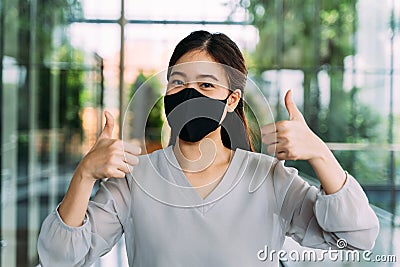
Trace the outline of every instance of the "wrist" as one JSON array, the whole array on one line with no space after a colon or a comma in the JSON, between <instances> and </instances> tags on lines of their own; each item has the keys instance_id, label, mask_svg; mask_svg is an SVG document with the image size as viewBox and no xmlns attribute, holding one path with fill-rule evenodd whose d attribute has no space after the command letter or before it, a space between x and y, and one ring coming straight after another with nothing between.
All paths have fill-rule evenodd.
<instances>
[{"instance_id":1,"label":"wrist","mask_svg":"<svg viewBox=\"0 0 400 267\"><path fill-rule=\"evenodd\" d=\"M90 173L84 165L84 162L81 162L78 166L75 171L74 177L75 177L82 183L88 184L93 186L97 179Z\"/></svg>"},{"instance_id":2,"label":"wrist","mask_svg":"<svg viewBox=\"0 0 400 267\"><path fill-rule=\"evenodd\" d=\"M319 164L330 161L331 160L333 155L329 148L328 147L322 140L318 138L318 141L315 146L315 152L308 160L308 161L312 166L318 164Z\"/></svg>"}]
</instances>

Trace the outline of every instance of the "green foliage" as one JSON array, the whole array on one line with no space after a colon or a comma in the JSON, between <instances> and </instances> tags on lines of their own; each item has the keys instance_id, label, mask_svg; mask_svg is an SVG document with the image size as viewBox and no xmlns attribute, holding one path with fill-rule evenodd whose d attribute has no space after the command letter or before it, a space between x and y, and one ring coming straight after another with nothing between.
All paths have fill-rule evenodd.
<instances>
[{"instance_id":1,"label":"green foliage","mask_svg":"<svg viewBox=\"0 0 400 267\"><path fill-rule=\"evenodd\" d=\"M270 1L260 0L241 0L240 3L249 11L252 22L258 29L260 40L254 53L255 73L260 74L269 69L299 69L304 71L304 115L311 129L318 131L319 125L318 114L320 110L320 94L317 82L317 74L322 65L330 65L334 69L342 69L345 57L352 54L353 45L352 41L356 26L355 0L334 0L330 1L308 0L274 0ZM331 97L332 99L344 89L340 88L332 88ZM342 81L342 76L337 78Z\"/></svg>"},{"instance_id":2,"label":"green foliage","mask_svg":"<svg viewBox=\"0 0 400 267\"><path fill-rule=\"evenodd\" d=\"M385 137L380 130L383 120L381 116L375 112L367 105L356 100L359 89L354 87L350 92L341 91L341 96L337 106L333 111L329 107L324 109L319 113L320 127L321 131L317 134L325 141L332 142L365 144L378 143L385 143ZM370 149L368 150L354 151L350 150L338 151L334 153L344 169L348 171L358 179L362 183L372 183L379 184L386 183L388 154L385 150ZM314 172L310 166L304 162L289 162L289 165L300 169L308 175L316 177Z\"/></svg>"},{"instance_id":3,"label":"green foliage","mask_svg":"<svg viewBox=\"0 0 400 267\"><path fill-rule=\"evenodd\" d=\"M16 7L10 9L11 13L7 14L7 24L18 22L19 40L21 42L25 42L28 46L34 23L36 31L34 34L38 45L36 51L31 51L28 49L20 50L16 58L22 64L27 64L29 61L30 53L36 53L38 61L42 62L51 56L52 53L54 33L53 31L55 27L66 24L68 18L73 14L81 14L82 12L79 0L37 0L36 4L37 15L31 18L31 1L16 1L18 4L7 3L7 6Z\"/></svg>"},{"instance_id":4,"label":"green foliage","mask_svg":"<svg viewBox=\"0 0 400 267\"><path fill-rule=\"evenodd\" d=\"M328 109L321 113L321 121L328 124L332 122L332 126L326 125L327 131L319 134L324 140L333 142L365 144L376 143L385 143L385 138L379 128L383 120L381 116L372 110L368 105L364 104L356 99L359 89L354 87L351 91L347 92L342 91L342 96L339 107L333 111ZM387 176L385 172L388 153L383 150L378 150L355 151L337 151L335 155L341 163L343 167L354 175L363 183L384 183Z\"/></svg>"},{"instance_id":5,"label":"green foliage","mask_svg":"<svg viewBox=\"0 0 400 267\"><path fill-rule=\"evenodd\" d=\"M54 55L54 61L59 63L61 67L59 71L60 79L60 97L59 104L60 102L59 110L60 116L59 118L60 126L70 129L80 129L82 126L80 115L81 108L89 101L90 96L87 89L85 91L85 71L82 67L84 63L84 53L68 44L65 44L58 48Z\"/></svg>"},{"instance_id":6,"label":"green foliage","mask_svg":"<svg viewBox=\"0 0 400 267\"><path fill-rule=\"evenodd\" d=\"M343 0L321 1L320 5L317 0L275 0L271 1L259 0L252 0L250 1L240 0L241 5L247 8L252 18L252 23L256 26L259 31L260 40L257 46L254 57L256 61L256 66L257 70L262 71L269 68L298 68L317 67L316 64L329 64L337 66L343 66L343 61L344 57L352 53L352 38L355 31L355 23L356 19L355 4L354 0L341 1Z\"/></svg>"},{"instance_id":7,"label":"green foliage","mask_svg":"<svg viewBox=\"0 0 400 267\"><path fill-rule=\"evenodd\" d=\"M384 142L385 137L380 134L379 127L382 122L382 118L368 106L358 101L357 96L360 89L356 88L347 93L343 88L343 77L344 57L355 54L354 39L357 25L356 0L334 0L330 1L310 0L240 0L240 4L248 10L252 22L259 32L259 42L252 57L254 73L260 75L266 70L275 69L301 69L304 74L304 115L311 129L319 135L325 142L362 143ZM335 153L339 160L346 169L359 177L364 182L379 182L386 177L384 171L387 158L387 152L367 151L344 151ZM317 82L317 75L322 66L327 69L330 79L330 104L326 107L322 107L320 103L320 94ZM294 166L315 177L315 174L309 165L304 162L288 162L289 165ZM283 108L277 105L276 110Z\"/></svg>"},{"instance_id":8,"label":"green foliage","mask_svg":"<svg viewBox=\"0 0 400 267\"><path fill-rule=\"evenodd\" d=\"M18 46L14 55L20 65L30 70L30 63L33 57L38 71L38 84L31 84L29 79L26 80L24 85L25 89L20 98L20 104L22 109L24 109L29 100L29 92L31 87L37 86L38 99L38 127L41 129L50 129L50 109L51 83L52 75L59 75L60 89L59 102L59 121L60 127L65 127L69 129L81 129L81 122L79 116L79 112L81 107L80 94L83 90L84 86L84 71L72 67L83 63L83 53L73 48L69 45L67 40L62 40L65 44L55 49L53 41L54 37L54 29L58 26L65 25L68 16L74 10L80 10L80 5L78 0L38 0L37 2L19 1L11 4L11 1L7 3L11 11L7 16L7 23L14 23L18 33L18 43L24 44L29 48L33 41L35 49L22 49ZM49 66L48 62L63 62L65 66L56 66L61 69L58 73L54 73L53 66ZM36 10L37 15L33 16L32 10ZM30 8L33 3L35 5L35 9ZM25 121L26 127L29 127Z\"/></svg>"},{"instance_id":9,"label":"green foliage","mask_svg":"<svg viewBox=\"0 0 400 267\"><path fill-rule=\"evenodd\" d=\"M335 0L333 1L320 1L322 2L320 14L321 40L321 64L329 64L333 66L343 66L343 61L344 57L353 54L353 40L356 29L357 14L355 11L356 0Z\"/></svg>"}]
</instances>

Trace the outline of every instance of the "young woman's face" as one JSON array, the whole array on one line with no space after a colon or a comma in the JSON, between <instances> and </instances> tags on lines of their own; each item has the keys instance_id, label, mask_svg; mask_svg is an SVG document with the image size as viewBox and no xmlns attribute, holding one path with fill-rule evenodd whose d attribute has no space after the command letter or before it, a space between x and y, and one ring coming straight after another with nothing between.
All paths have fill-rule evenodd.
<instances>
[{"instance_id":1,"label":"young woman's face","mask_svg":"<svg viewBox=\"0 0 400 267\"><path fill-rule=\"evenodd\" d=\"M218 63L207 53L203 51L195 51L197 50L186 53L182 56L171 69L166 93L167 95L176 93L186 88L193 88L197 90L201 93L209 97L216 99L225 99L229 94L229 83L225 72L222 66Z\"/></svg>"}]
</instances>

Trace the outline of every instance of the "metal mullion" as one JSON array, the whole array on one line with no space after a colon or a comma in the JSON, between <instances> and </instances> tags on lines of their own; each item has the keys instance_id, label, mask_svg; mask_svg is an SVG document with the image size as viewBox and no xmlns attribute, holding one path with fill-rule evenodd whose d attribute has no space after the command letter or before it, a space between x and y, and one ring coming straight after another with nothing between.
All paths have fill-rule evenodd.
<instances>
[{"instance_id":1,"label":"metal mullion","mask_svg":"<svg viewBox=\"0 0 400 267\"><path fill-rule=\"evenodd\" d=\"M154 24L171 25L169 24L176 25L219 25L253 25L247 21L241 21L237 22L233 21L200 21L178 20L142 20L128 19L124 18L125 24ZM74 18L69 18L67 23L82 23L105 24L119 24L121 19L94 19Z\"/></svg>"},{"instance_id":2,"label":"metal mullion","mask_svg":"<svg viewBox=\"0 0 400 267\"><path fill-rule=\"evenodd\" d=\"M0 138L1 150L2 150L3 149L2 142L2 136L3 130L2 126L3 120L3 108L2 110L3 104L3 70L3 66L4 44L4 35L5 34L0 34ZM5 1L0 1L0 33L4 33L4 23L5 11L4 5ZM3 241L2 230L3 232L2 225L2 209L0 212L0 266L2 262ZM3 174L2 171L2 156L3 152L2 151L0 151L0 176L1 178ZM2 201L3 193L2 182L0 179L0 198Z\"/></svg>"},{"instance_id":3,"label":"metal mullion","mask_svg":"<svg viewBox=\"0 0 400 267\"><path fill-rule=\"evenodd\" d=\"M389 112L388 143L393 145L393 141L394 129L393 130L394 123L394 107L393 103L394 93L394 76L394 48L395 26L395 11L394 13L395 4L394 0L392 0L391 16L390 23L390 29L391 33L390 40L390 64L389 95ZM396 209L396 183L395 179L396 171L395 160L395 156L394 151L390 151L389 158L389 179L391 187L391 200L392 198L391 204L392 220L391 222L393 227L395 225Z\"/></svg>"},{"instance_id":4,"label":"metal mullion","mask_svg":"<svg viewBox=\"0 0 400 267\"><path fill-rule=\"evenodd\" d=\"M118 23L120 27L120 57L119 72L120 70L119 77L119 137L122 138L123 113L125 108L124 89L124 72L125 66L124 68L125 60L124 61L125 53L125 23L126 25L125 16L125 0L121 0L121 15L119 21L118 19Z\"/></svg>"}]
</instances>

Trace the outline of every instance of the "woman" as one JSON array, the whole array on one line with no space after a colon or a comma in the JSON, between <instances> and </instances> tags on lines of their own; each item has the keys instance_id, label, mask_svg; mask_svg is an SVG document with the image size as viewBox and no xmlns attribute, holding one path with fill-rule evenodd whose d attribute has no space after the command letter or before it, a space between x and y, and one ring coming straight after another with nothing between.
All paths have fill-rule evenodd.
<instances>
[{"instance_id":1,"label":"woman","mask_svg":"<svg viewBox=\"0 0 400 267\"><path fill-rule=\"evenodd\" d=\"M337 248L336 240L345 239L349 248L368 249L373 247L379 228L377 217L368 204L368 200L357 181L343 170L328 148L308 127L303 117L292 100L290 90L285 97L285 104L291 119L264 126L261 131L263 142L268 145L268 153L276 154L276 158L253 152L244 111L243 97L245 80L234 72L239 72L246 78L247 72L242 54L234 42L223 34L211 34L205 31L197 31L184 38L176 47L169 63L167 92L164 98L165 110L172 133L171 146L140 157L140 148L111 138L114 124L112 116L106 111L106 124L95 145L78 165L64 199L57 208L43 223L38 243L38 252L43 266L88 266L111 249L124 232L130 266L277 266L277 258L263 263L258 256L260 249L278 250L282 248L285 235L291 237L302 245L324 249ZM299 177L296 170L284 166L283 160L308 160L321 183L321 189L310 186ZM96 179L114 177L102 183L92 202L88 200ZM213 67L184 68L193 62L210 63ZM249 190L251 181L265 177L255 190ZM162 179L178 186L162 186Z\"/></svg>"}]
</instances>

